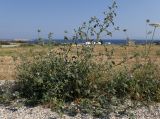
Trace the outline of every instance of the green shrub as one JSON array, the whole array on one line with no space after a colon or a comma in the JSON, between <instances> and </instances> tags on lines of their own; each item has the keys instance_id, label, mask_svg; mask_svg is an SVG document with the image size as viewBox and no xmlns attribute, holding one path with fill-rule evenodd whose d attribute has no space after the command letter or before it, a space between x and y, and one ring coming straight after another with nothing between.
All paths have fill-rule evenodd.
<instances>
[{"instance_id":1,"label":"green shrub","mask_svg":"<svg viewBox=\"0 0 160 119\"><path fill-rule=\"evenodd\" d=\"M128 79L129 81L127 74L123 72L123 73L116 74L116 75L113 79L108 81L106 85L106 90L105 90L108 94L109 97L112 96L110 97L115 96L119 98L122 98L128 95L128 90L129 88L128 81L129 83Z\"/></svg>"},{"instance_id":2,"label":"green shrub","mask_svg":"<svg viewBox=\"0 0 160 119\"><path fill-rule=\"evenodd\" d=\"M107 82L105 91L107 92L108 96L108 97L112 97L116 96L118 98L129 98L133 100L144 101L151 101L160 102L160 76L159 72L158 67L153 64L154 63L148 63L150 64L146 64L140 68L138 68L131 76L127 75L131 73L127 72L123 72L123 71L117 74L115 74L115 77Z\"/></svg>"},{"instance_id":3,"label":"green shrub","mask_svg":"<svg viewBox=\"0 0 160 119\"><path fill-rule=\"evenodd\" d=\"M32 61L24 62L18 69L19 71L17 77L18 81L17 83L19 86L19 91L22 97L24 97L32 101L40 102L44 100L49 100L56 97L56 98L61 99L65 101L71 101L77 98L88 97L89 97L91 89L90 85L90 80L87 79L87 78L92 70L94 65L85 60L71 60L67 59L67 60L63 57L58 55L52 54L50 54L46 56L40 56L36 58Z\"/></svg>"},{"instance_id":4,"label":"green shrub","mask_svg":"<svg viewBox=\"0 0 160 119\"><path fill-rule=\"evenodd\" d=\"M139 85L139 94L141 94L142 101L143 100L154 101L158 101L159 103L160 99L160 93L159 95L160 87L160 73L159 66L154 64L155 63L148 62L150 63L145 64L144 66L140 68L136 71L135 71L134 75L135 79Z\"/></svg>"}]
</instances>

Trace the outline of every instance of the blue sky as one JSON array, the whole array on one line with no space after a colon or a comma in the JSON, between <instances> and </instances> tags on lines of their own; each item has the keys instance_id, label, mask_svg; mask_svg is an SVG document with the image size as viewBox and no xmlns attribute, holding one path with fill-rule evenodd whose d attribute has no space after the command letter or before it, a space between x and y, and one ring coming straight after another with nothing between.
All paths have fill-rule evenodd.
<instances>
[{"instance_id":1,"label":"blue sky","mask_svg":"<svg viewBox=\"0 0 160 119\"><path fill-rule=\"evenodd\" d=\"M54 32L54 38L63 38L64 30L67 30L71 32L85 21L86 21L92 16L101 17L103 12L111 2L111 0L0 0L0 38L22 38L31 39L36 38L37 34L37 29L42 29L42 37L47 37L48 32ZM160 7L160 0L117 0L118 5L118 9L117 11L118 15L115 21L116 25L120 26L121 29L128 28L128 33L131 38L136 39L141 39L145 38L145 19L149 19L153 22L160 22L160 13L159 15ZM125 38L124 32L114 32L112 39L121 38ZM155 36L160 39L160 35L158 35L159 30ZM110 38L109 36L105 38Z\"/></svg>"}]
</instances>

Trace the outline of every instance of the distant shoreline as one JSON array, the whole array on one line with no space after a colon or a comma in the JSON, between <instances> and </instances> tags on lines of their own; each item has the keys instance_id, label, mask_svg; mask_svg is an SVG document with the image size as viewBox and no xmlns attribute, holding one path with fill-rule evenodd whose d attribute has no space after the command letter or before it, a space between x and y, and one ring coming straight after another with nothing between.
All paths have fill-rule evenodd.
<instances>
[{"instance_id":1,"label":"distant shoreline","mask_svg":"<svg viewBox=\"0 0 160 119\"><path fill-rule=\"evenodd\" d=\"M69 40L58 39L51 41L58 44L70 44L70 43L85 44L86 42L86 40L79 40L73 41L75 40ZM101 44L109 44L122 45L126 44L126 40L120 39L112 39L106 40L108 39L104 39L100 41L103 43ZM141 44L142 45L146 44L146 40L130 40L132 41L136 44ZM153 42L154 43L159 43L160 45L160 40L156 40L152 41L153 40L147 40L147 43ZM37 43L37 40L34 40L30 41L26 41L29 43L33 44ZM46 43L50 42L48 40L44 40L45 44ZM97 42L95 40L92 41Z\"/></svg>"},{"instance_id":2,"label":"distant shoreline","mask_svg":"<svg viewBox=\"0 0 160 119\"><path fill-rule=\"evenodd\" d=\"M85 44L86 40L75 40L77 41L73 40L68 40L60 39L56 39L51 41L52 43L61 44L67 44L74 43L81 44ZM126 40L122 39L105 39L101 40L102 44L109 44L122 45L126 44ZM4 43L5 42L23 43L36 44L38 43L38 41L34 39L35 40L29 40L25 41L21 40L16 41L14 40L0 40L0 42ZM130 40L132 41L136 44L140 44L142 45L146 44L146 42L147 41L147 43L150 43L150 42L160 45L160 40L152 40L154 41L150 40L139 40L138 39L136 40ZM50 41L48 40L44 40L44 43L48 43ZM94 39L93 41L95 42Z\"/></svg>"}]
</instances>

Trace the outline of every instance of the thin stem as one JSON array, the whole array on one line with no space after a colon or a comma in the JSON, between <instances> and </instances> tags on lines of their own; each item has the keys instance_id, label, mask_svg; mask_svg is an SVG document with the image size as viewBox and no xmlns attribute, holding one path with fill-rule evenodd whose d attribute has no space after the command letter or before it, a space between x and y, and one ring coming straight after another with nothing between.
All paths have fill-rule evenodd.
<instances>
[{"instance_id":1,"label":"thin stem","mask_svg":"<svg viewBox=\"0 0 160 119\"><path fill-rule=\"evenodd\" d=\"M147 55L146 56L148 57L150 53L151 47L154 39L155 33L157 27L154 27L154 28L151 41L150 42Z\"/></svg>"},{"instance_id":2,"label":"thin stem","mask_svg":"<svg viewBox=\"0 0 160 119\"><path fill-rule=\"evenodd\" d=\"M147 29L147 25L148 25L146 22L146 33L145 46L145 56L147 53L147 43L148 45L147 41L148 37L147 38L148 34L147 31L148 33Z\"/></svg>"}]
</instances>

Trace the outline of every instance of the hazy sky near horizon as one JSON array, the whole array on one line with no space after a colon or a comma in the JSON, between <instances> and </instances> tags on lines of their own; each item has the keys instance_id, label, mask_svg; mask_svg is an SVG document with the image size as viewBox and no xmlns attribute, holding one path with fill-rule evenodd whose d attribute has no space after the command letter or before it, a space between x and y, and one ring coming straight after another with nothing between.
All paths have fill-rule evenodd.
<instances>
[{"instance_id":1,"label":"hazy sky near horizon","mask_svg":"<svg viewBox=\"0 0 160 119\"><path fill-rule=\"evenodd\" d=\"M0 0L0 39L3 38L11 39L12 38L17 38L32 39L37 37L37 29L41 29L43 37L47 37L48 32L54 32L54 38L63 38L65 29L71 32L76 28L81 25L85 21L86 21L92 16L103 17L103 11L105 11L111 2L111 0ZM145 31L146 27L145 23L146 19L150 19L152 23L153 22L160 22L160 13L159 15L160 7L160 0L117 0L118 6L117 12L117 16L115 22L118 27L119 25L121 29L128 29L128 34L131 38L136 39L141 39L145 38ZM124 32L115 32L112 38L114 39L121 38L125 38ZM157 30L156 35L157 38L160 39L160 30ZM109 36L105 38L110 38Z\"/></svg>"}]
</instances>

